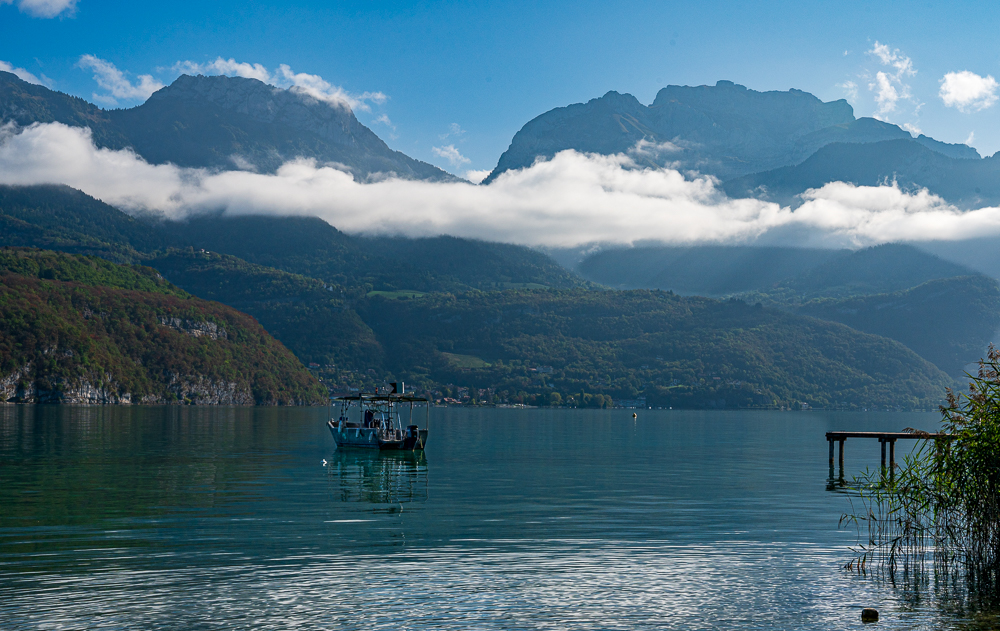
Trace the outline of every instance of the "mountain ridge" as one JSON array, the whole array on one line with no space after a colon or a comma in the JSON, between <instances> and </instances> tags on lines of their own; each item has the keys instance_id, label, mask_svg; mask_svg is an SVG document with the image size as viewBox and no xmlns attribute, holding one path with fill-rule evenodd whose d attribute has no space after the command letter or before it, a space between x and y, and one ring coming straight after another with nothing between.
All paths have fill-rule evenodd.
<instances>
[{"instance_id":1,"label":"mountain ridge","mask_svg":"<svg viewBox=\"0 0 1000 631\"><path fill-rule=\"evenodd\" d=\"M917 138L895 125L869 118L855 118L853 109L845 99L827 102L801 90L759 92L722 79L713 86L668 86L660 90L652 103L646 107L633 96L612 91L590 101L556 108L535 117L519 130L484 183L489 184L507 170L529 167L537 158L549 158L561 150L572 149L582 152L604 154L632 152L639 166L661 167L666 165L683 170L693 170L727 180L799 163L832 142L870 143L885 140L908 139L942 155L958 159L979 159L978 151L968 146L944 143L922 135ZM651 156L632 151L640 141L666 148L662 155Z\"/></svg>"},{"instance_id":2,"label":"mountain ridge","mask_svg":"<svg viewBox=\"0 0 1000 631\"><path fill-rule=\"evenodd\" d=\"M0 71L0 122L12 121L21 126L37 123L59 122L75 127L90 127L97 146L116 150L130 148L152 164L172 163L183 167L274 172L282 163L299 158L313 159L349 171L359 180L389 176L434 181L458 181L454 175L389 148L373 131L359 122L349 107L321 101L301 91L277 88L255 79L223 76L183 75L155 93L143 104L127 109L103 110L84 100L23 81L11 73Z\"/></svg>"}]
</instances>

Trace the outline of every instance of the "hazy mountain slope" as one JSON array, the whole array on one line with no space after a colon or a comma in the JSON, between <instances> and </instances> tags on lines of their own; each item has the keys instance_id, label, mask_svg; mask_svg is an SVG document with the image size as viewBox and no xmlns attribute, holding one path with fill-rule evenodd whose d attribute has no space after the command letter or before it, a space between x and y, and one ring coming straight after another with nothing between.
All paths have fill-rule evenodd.
<instances>
[{"instance_id":1,"label":"hazy mountain slope","mask_svg":"<svg viewBox=\"0 0 1000 631\"><path fill-rule=\"evenodd\" d=\"M547 256L525 247L449 237L415 239L349 236L317 218L248 216L224 217L207 215L193 218L185 222L165 224L165 228L197 247L233 255L251 262L341 284L354 285L368 283L379 290L462 291L472 288L492 288L506 283L569 287L583 285L583 280L564 269Z\"/></svg>"},{"instance_id":2,"label":"hazy mountain slope","mask_svg":"<svg viewBox=\"0 0 1000 631\"><path fill-rule=\"evenodd\" d=\"M285 404L322 402L325 391L291 354L250 317L222 305L195 298L158 279L154 271L117 266L98 259L34 250L0 249L0 400L24 402L131 403Z\"/></svg>"},{"instance_id":3,"label":"hazy mountain slope","mask_svg":"<svg viewBox=\"0 0 1000 631\"><path fill-rule=\"evenodd\" d=\"M650 247L604 250L585 259L578 268L583 277L612 286L668 289L688 294L723 296L735 294L747 302L788 309L848 325L856 329L900 341L948 373L958 377L967 363L977 360L1000 326L1000 291L995 280L976 274L965 266L950 262L908 245L888 244L856 251L709 246L689 247Z\"/></svg>"},{"instance_id":4,"label":"hazy mountain slope","mask_svg":"<svg viewBox=\"0 0 1000 631\"><path fill-rule=\"evenodd\" d=\"M35 123L45 123L58 122L77 127L87 127L91 129L95 143L100 146L115 149L121 149L129 146L129 141L121 131L115 128L108 118L108 113L83 99L51 90L43 86L27 83L11 73L0 71L0 123L13 122L22 127Z\"/></svg>"},{"instance_id":5,"label":"hazy mountain slope","mask_svg":"<svg viewBox=\"0 0 1000 631\"><path fill-rule=\"evenodd\" d=\"M394 174L404 178L449 181L457 178L429 164L411 158L388 147L376 134L357 120L350 108L317 100L296 89L283 90L256 80L223 76L181 76L170 85L154 93L144 104L129 109L104 111L76 97L26 83L10 73L0 72L0 122L13 121L22 126L37 122L61 122L67 125L92 128L96 145L116 149L130 147L150 163L221 169L251 168L270 173L286 161L301 157L338 165L362 180L376 174Z\"/></svg>"},{"instance_id":6,"label":"hazy mountain slope","mask_svg":"<svg viewBox=\"0 0 1000 631\"><path fill-rule=\"evenodd\" d=\"M786 294L797 296L799 301L817 297L837 297L883 293L908 289L932 279L971 275L971 269L903 244L885 244L855 251L800 248L738 246L649 246L607 249L588 256L578 266L578 270L585 278L614 287L672 290L680 293L713 296L723 296L757 290L773 295Z\"/></svg>"},{"instance_id":7,"label":"hazy mountain slope","mask_svg":"<svg viewBox=\"0 0 1000 631\"><path fill-rule=\"evenodd\" d=\"M893 139L911 139L910 134L897 126L870 119L855 119L851 106L843 100L826 103L801 90L758 92L727 81L720 81L714 86L669 86L661 90L648 108L630 95L611 92L598 99L551 110L530 121L520 129L486 181L490 182L506 170L528 167L539 157L548 158L565 149L604 154L629 152L640 140L647 143L646 150L632 154L638 163L648 165L670 164L727 179L799 163L822 147L833 142L867 143ZM923 136L917 142L952 157L980 158L975 149L961 145L949 145Z\"/></svg>"},{"instance_id":8,"label":"hazy mountain slope","mask_svg":"<svg viewBox=\"0 0 1000 631\"><path fill-rule=\"evenodd\" d=\"M15 246L38 247L99 256L120 262L134 262L141 258L140 253L180 244L169 235L149 224L134 218L80 191L61 185L13 186L0 185L0 246Z\"/></svg>"},{"instance_id":9,"label":"hazy mountain slope","mask_svg":"<svg viewBox=\"0 0 1000 631\"><path fill-rule=\"evenodd\" d=\"M797 203L796 196L812 188L819 188L828 182L841 181L863 186L875 186L894 181L905 189L927 188L931 192L960 207L971 208L1000 204L1000 157L973 160L950 157L929 149L917 140L905 139L866 144L832 144L824 147L800 164L740 177L726 182L723 187L729 197L755 197L771 200L786 205Z\"/></svg>"},{"instance_id":10,"label":"hazy mountain slope","mask_svg":"<svg viewBox=\"0 0 1000 631\"><path fill-rule=\"evenodd\" d=\"M0 186L0 245L41 247L97 255L121 262L145 261L151 253L173 247L191 246L238 256L251 262L344 285L371 284L375 290L405 289L423 291L463 291L473 288L533 285L572 287L586 283L545 255L526 247L447 237L420 239L348 236L318 218L262 216L225 217L211 214L182 222L139 220L80 192L65 186Z\"/></svg>"},{"instance_id":11,"label":"hazy mountain slope","mask_svg":"<svg viewBox=\"0 0 1000 631\"><path fill-rule=\"evenodd\" d=\"M731 407L806 401L812 405L896 406L917 407L937 404L950 381L941 371L899 343L837 324L731 301L724 302L649 291L536 291L476 292L457 297L433 296L411 301L371 300L361 313L381 341L392 370L410 380L433 379L511 393L553 390L564 396L582 391L623 396L645 394L650 404L695 407ZM456 364L455 355L479 359L479 363ZM540 373L533 367L551 366Z\"/></svg>"},{"instance_id":12,"label":"hazy mountain slope","mask_svg":"<svg viewBox=\"0 0 1000 631\"><path fill-rule=\"evenodd\" d=\"M898 243L875 246L854 251L842 250L838 256L792 277L779 285L776 289L787 288L806 299L814 297L841 297L891 292L908 289L931 280L970 275L971 271L967 267L947 261L908 245Z\"/></svg>"},{"instance_id":13,"label":"hazy mountain slope","mask_svg":"<svg viewBox=\"0 0 1000 631\"><path fill-rule=\"evenodd\" d=\"M721 296L757 289L763 289L841 255L838 251L802 248L722 246L643 246L631 248L615 248L603 250L590 255L578 264L577 271L585 278L608 286L625 289L662 289L690 295Z\"/></svg>"},{"instance_id":14,"label":"hazy mountain slope","mask_svg":"<svg viewBox=\"0 0 1000 631\"><path fill-rule=\"evenodd\" d=\"M968 364L983 356L985 349L1000 326L1000 291L995 280L979 275L932 280L907 290L890 293L840 299L818 299L807 302L796 308L795 312L845 324L855 329L891 338L901 342L952 376L960 377Z\"/></svg>"}]
</instances>

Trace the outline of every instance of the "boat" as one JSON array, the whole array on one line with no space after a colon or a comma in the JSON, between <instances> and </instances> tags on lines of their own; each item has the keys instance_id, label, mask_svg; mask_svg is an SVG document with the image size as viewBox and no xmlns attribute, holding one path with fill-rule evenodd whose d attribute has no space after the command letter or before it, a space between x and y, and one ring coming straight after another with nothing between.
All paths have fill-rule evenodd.
<instances>
[{"instance_id":1,"label":"boat","mask_svg":"<svg viewBox=\"0 0 1000 631\"><path fill-rule=\"evenodd\" d=\"M426 421L423 429L413 422L413 404L424 403L429 421L429 401L425 398L406 395L404 384L392 384L392 391L386 394L374 393L361 393L354 395L335 397L330 400L340 403L340 413L337 419L330 418L327 423L338 448L351 448L374 449L386 451L419 451L424 449L427 441L428 430ZM404 427L400 413L408 407L409 411L408 424ZM357 407L357 417L352 419L352 412Z\"/></svg>"}]
</instances>

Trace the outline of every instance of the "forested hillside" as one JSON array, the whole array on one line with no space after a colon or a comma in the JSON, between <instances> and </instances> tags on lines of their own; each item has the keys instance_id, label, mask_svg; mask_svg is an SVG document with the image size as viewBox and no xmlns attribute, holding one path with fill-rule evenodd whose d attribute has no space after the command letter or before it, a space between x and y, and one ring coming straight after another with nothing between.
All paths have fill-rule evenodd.
<instances>
[{"instance_id":1,"label":"forested hillside","mask_svg":"<svg viewBox=\"0 0 1000 631\"><path fill-rule=\"evenodd\" d=\"M703 246L685 247L642 247L604 250L583 259L578 268L585 277L617 287L670 289L688 294L731 297L846 324L853 328L898 340L954 377L961 377L967 365L980 358L1000 326L1000 288L995 280L906 244L888 244L854 251L789 248Z\"/></svg>"},{"instance_id":2,"label":"forested hillside","mask_svg":"<svg viewBox=\"0 0 1000 631\"><path fill-rule=\"evenodd\" d=\"M952 382L944 373L899 343L838 324L786 312L812 300L883 294L916 279L945 277L952 269L937 259L926 265L902 252L895 272L880 259L885 252L788 252L777 269L807 272L781 282L776 280L744 302L683 297L667 292L606 290L586 283L542 254L520 247L443 237L435 239L363 238L344 234L315 218L204 216L184 224L138 220L69 189L58 187L1 188L0 219L17 229L0 235L0 241L97 254L142 265L126 268L91 260L90 268L63 271L57 254L35 253L31 263L13 261L6 264L39 282L62 282L149 292L179 292L172 284L207 300L217 300L252 316L333 389L370 388L398 378L441 395L494 402L608 404L611 399L645 397L649 404L691 407L799 406L932 408ZM935 359L953 365L990 318L989 286L974 282L948 295L958 301L978 299L977 324L938 338ZM722 278L727 265L708 268L720 286L739 287L739 279ZM915 302L929 318L941 315L929 294ZM893 326L880 321L869 328L896 337ZM840 317L817 307L811 312L832 321ZM865 260L885 273L865 275ZM863 329L871 318L850 321Z\"/></svg>"},{"instance_id":3,"label":"forested hillside","mask_svg":"<svg viewBox=\"0 0 1000 631\"><path fill-rule=\"evenodd\" d=\"M474 387L507 391L506 398L537 392L559 393L561 399L578 392L613 393L616 397L645 395L651 405L698 407L747 407L757 405L870 406L933 407L950 380L937 368L897 342L812 318L806 318L740 302L683 297L660 291L613 292L537 290L531 291L473 292L459 296L436 296L404 301L370 300L360 313L382 343L392 371L413 380L465 382Z\"/></svg>"},{"instance_id":4,"label":"forested hillside","mask_svg":"<svg viewBox=\"0 0 1000 631\"><path fill-rule=\"evenodd\" d=\"M283 348L254 319L231 308L192 296L164 281L154 269L119 266L100 259L34 250L4 249L0 251L0 400L21 402L255 404L268 406L323 402L325 390L287 349Z\"/></svg>"},{"instance_id":5,"label":"forested hillside","mask_svg":"<svg viewBox=\"0 0 1000 631\"><path fill-rule=\"evenodd\" d=\"M994 332L1000 327L1000 293L995 280L977 275L931 280L910 289L889 293L835 299L823 298L806 301L796 308L796 312L846 324L856 329L898 340L951 375L961 376L990 343Z\"/></svg>"}]
</instances>

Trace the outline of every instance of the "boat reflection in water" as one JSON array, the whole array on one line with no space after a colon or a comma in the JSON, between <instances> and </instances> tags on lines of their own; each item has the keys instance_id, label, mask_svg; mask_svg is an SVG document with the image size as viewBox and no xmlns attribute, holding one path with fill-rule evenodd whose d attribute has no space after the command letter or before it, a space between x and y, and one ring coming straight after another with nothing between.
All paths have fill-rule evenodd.
<instances>
[{"instance_id":1,"label":"boat reflection in water","mask_svg":"<svg viewBox=\"0 0 1000 631\"><path fill-rule=\"evenodd\" d=\"M343 502L364 502L378 504L396 504L427 501L428 493L427 461L423 451L338 450L328 464L329 476L336 486L334 492Z\"/></svg>"}]
</instances>

